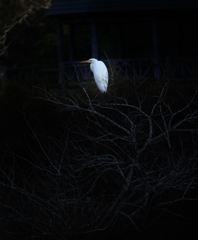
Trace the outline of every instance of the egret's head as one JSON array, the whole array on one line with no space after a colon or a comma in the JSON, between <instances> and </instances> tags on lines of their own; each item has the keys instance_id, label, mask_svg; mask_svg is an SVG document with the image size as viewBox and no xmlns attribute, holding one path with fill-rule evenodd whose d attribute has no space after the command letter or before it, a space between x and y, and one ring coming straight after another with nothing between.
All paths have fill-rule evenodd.
<instances>
[{"instance_id":1,"label":"egret's head","mask_svg":"<svg viewBox=\"0 0 198 240\"><path fill-rule=\"evenodd\" d=\"M94 58L90 58L90 59L83 61L79 62L82 63L94 63L98 61L98 60Z\"/></svg>"}]
</instances>

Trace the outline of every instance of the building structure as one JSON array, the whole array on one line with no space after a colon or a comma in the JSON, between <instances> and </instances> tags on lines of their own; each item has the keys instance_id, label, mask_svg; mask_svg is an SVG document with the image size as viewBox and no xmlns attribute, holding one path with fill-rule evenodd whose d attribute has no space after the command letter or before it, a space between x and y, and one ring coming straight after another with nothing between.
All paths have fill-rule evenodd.
<instances>
[{"instance_id":1,"label":"building structure","mask_svg":"<svg viewBox=\"0 0 198 240\"><path fill-rule=\"evenodd\" d=\"M101 59L106 62L108 66L113 66L116 71L126 77L134 76L142 79L149 77L159 80L162 77L178 80L187 80L197 78L198 56L198 39L196 31L196 21L198 17L198 1L189 0L94 0L55 0L53 4L46 15L57 19L59 82L63 84L76 79L83 81L87 81L92 76L88 66L80 65L79 61L92 57Z\"/></svg>"}]
</instances>

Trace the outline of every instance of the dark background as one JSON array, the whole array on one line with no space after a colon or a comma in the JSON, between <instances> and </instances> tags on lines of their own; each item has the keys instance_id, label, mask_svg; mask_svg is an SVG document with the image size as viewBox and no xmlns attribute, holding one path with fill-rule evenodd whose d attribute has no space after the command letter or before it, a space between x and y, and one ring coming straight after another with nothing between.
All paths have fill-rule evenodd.
<instances>
[{"instance_id":1,"label":"dark background","mask_svg":"<svg viewBox=\"0 0 198 240\"><path fill-rule=\"evenodd\" d=\"M0 87L0 203L0 239L120 239L143 239L147 238L176 240L193 238L196 233L197 221L197 192L198 188L197 135L197 96L193 97L196 91L197 82L186 86L163 82L159 85L146 79L142 82L135 82L131 79L125 80L118 78L110 85L108 94L102 97L92 85L87 88L82 87L64 91L50 86L47 81L53 76L36 73L35 84L24 81L24 73L15 82L9 75L12 67L34 67L37 71L57 68L57 44L56 21L45 16L45 11L37 11L25 21L15 26L8 34L6 43L10 47L1 56L1 67L6 66L6 76ZM197 45L196 22L191 19L181 24L172 20L159 22L161 40L160 44L162 56L197 56ZM150 23L141 22L126 25L124 30L127 37L124 46L132 46L128 49L122 49L125 58L150 56L151 48ZM117 58L119 54L116 40L118 28L100 25L98 29L101 49L107 49L109 58ZM85 25L76 28L76 60L88 59L89 31ZM147 147L140 157L136 150L141 148L147 136L148 124L144 114L139 109L150 115L152 108L156 108L152 116L154 129L153 136L162 133L161 138ZM1 0L1 31L4 22L9 23L16 9L20 13L21 7L15 3L5 14L5 2ZM126 185L116 168L118 163L127 177L132 165L134 170L130 188L124 190ZM135 131L137 138L135 142L111 122L118 123L129 131ZM177 113L172 124L180 123L177 130L166 131L164 122L168 124L173 114ZM65 45L68 41L68 27L64 25ZM136 128L130 130L128 119L135 122ZM171 147L168 147L166 136L170 137ZM128 103L126 109L118 104ZM116 208L108 212L114 204Z\"/></svg>"}]
</instances>

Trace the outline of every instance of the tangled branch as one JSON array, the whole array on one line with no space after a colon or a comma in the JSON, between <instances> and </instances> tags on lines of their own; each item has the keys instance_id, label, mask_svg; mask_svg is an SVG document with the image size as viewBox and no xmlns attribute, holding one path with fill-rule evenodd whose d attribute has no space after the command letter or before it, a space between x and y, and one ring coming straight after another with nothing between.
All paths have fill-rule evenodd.
<instances>
[{"instance_id":1,"label":"tangled branch","mask_svg":"<svg viewBox=\"0 0 198 240\"><path fill-rule=\"evenodd\" d=\"M8 40L8 36L11 31L18 25L25 23L29 24L28 19L34 15L37 11L45 10L49 8L52 4L52 0L41 0L37 1L27 0L29 1L20 0L20 1L2 2L2 7L0 10L1 14L0 27L0 56L4 55L9 47L13 40ZM6 11L6 16L5 14Z\"/></svg>"},{"instance_id":2,"label":"tangled branch","mask_svg":"<svg viewBox=\"0 0 198 240\"><path fill-rule=\"evenodd\" d=\"M0 185L5 194L1 202L5 212L14 221L18 221L30 227L35 226L39 234L50 234L63 239L67 236L94 234L116 226L132 226L136 229L140 229L155 222L163 212L178 215L174 211L170 210L170 206L178 202L195 198L192 193L198 191L198 164L197 160L198 152L197 126L198 114L196 104L197 91L189 101L178 104L174 102L172 97L166 97L165 85L158 96L143 96L135 94L130 100L123 97L113 97L109 96L105 99L91 98L84 88L81 94L75 94L68 92L63 98L46 92L40 99L56 107L57 110L64 113L63 124L56 127L56 137L42 134L29 121L24 109L23 113L25 122L31 134L26 139L23 155L12 151L12 160L10 165L6 165L3 160L1 164L1 176ZM21 201L9 201L12 192L20 196ZM24 162L23 171L16 163L19 159ZM160 214L156 216L156 209L160 209ZM30 205L33 210L29 213Z\"/></svg>"}]
</instances>

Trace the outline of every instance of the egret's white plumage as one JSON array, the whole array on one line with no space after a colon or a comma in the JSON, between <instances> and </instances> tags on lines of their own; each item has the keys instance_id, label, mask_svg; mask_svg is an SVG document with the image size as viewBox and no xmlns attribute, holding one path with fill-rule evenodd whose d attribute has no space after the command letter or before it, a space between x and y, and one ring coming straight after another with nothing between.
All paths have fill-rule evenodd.
<instances>
[{"instance_id":1,"label":"egret's white plumage","mask_svg":"<svg viewBox=\"0 0 198 240\"><path fill-rule=\"evenodd\" d=\"M90 68L93 73L94 77L94 79L100 91L103 93L107 92L108 82L108 72L107 68L103 62L96 59L95 58L91 58L91 59L85 61L79 62L82 63L90 63Z\"/></svg>"}]
</instances>

